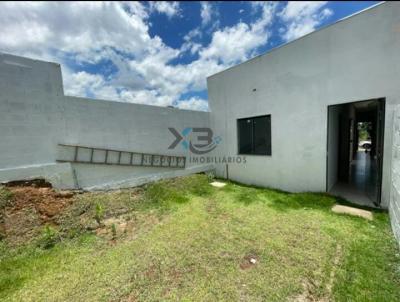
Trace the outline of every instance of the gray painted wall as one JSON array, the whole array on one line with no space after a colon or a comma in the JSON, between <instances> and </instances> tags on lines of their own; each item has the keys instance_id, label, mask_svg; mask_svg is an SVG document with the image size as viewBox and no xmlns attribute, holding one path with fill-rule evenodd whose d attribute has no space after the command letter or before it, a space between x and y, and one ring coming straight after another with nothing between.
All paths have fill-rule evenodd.
<instances>
[{"instance_id":1,"label":"gray painted wall","mask_svg":"<svg viewBox=\"0 0 400 302\"><path fill-rule=\"evenodd\" d=\"M308 35L251 60L208 78L208 87L211 115L211 123L215 133L222 137L222 143L215 151L215 155L237 156L237 135L236 122L239 118L271 114L272 128L272 156L246 156L246 164L229 164L229 177L240 182L278 188L290 191L326 191L327 105L386 97L385 143L383 174L382 206L387 208L390 195L391 146L393 109L400 101L400 62L399 58L400 40L400 4L392 2L387 2ZM217 165L217 174L224 176L225 165Z\"/></svg>"},{"instance_id":2,"label":"gray painted wall","mask_svg":"<svg viewBox=\"0 0 400 302\"><path fill-rule=\"evenodd\" d=\"M55 162L55 149L58 142L57 134L61 133L62 106L63 91L61 74L59 65L4 54L0 54L0 130L1 136L0 169L30 165L51 163Z\"/></svg>"},{"instance_id":3,"label":"gray painted wall","mask_svg":"<svg viewBox=\"0 0 400 302\"><path fill-rule=\"evenodd\" d=\"M395 236L400 244L400 105L395 112L393 120L394 127L393 132L393 146L392 150L393 154L392 167L392 189L391 200L389 208L389 211L391 219L392 228Z\"/></svg>"},{"instance_id":4,"label":"gray painted wall","mask_svg":"<svg viewBox=\"0 0 400 302\"><path fill-rule=\"evenodd\" d=\"M189 151L183 149L179 146L173 150L169 150L168 147L174 139L173 135L169 132L168 127L174 127L180 131L187 127L206 127L209 123L209 113L152 106L78 98L72 97L65 97L63 101L63 132L61 144L82 145L108 148L116 150L122 150L165 155L190 156ZM132 167L113 166L112 168L102 165L73 164L80 186L89 187L102 183L106 183L108 178L114 181L121 181L128 178L139 177L149 173L156 173L177 170L166 168ZM187 162L190 167L190 161Z\"/></svg>"},{"instance_id":5,"label":"gray painted wall","mask_svg":"<svg viewBox=\"0 0 400 302\"><path fill-rule=\"evenodd\" d=\"M76 177L79 187L98 187L136 178L153 177L160 173L167 175L182 174L179 169L165 168L129 167L80 164L61 164L63 174L56 173L60 168L54 168L59 151L59 143L165 155L190 156L189 152L179 147L173 150L168 149L174 138L167 127L173 127L180 131L187 127L207 127L209 123L209 113L203 112L91 99L64 96L62 84L61 68L59 64L33 60L0 53L0 131L1 135L0 148L0 181L31 178L40 176L49 178L55 186L66 188L74 185L72 170ZM204 165L203 169L210 169L209 165Z\"/></svg>"}]
</instances>

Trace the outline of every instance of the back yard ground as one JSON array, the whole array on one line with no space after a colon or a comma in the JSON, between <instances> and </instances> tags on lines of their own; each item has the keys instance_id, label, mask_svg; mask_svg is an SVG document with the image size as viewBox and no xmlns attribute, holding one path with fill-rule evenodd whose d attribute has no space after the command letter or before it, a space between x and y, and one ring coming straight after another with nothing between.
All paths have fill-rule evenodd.
<instances>
[{"instance_id":1,"label":"back yard ground","mask_svg":"<svg viewBox=\"0 0 400 302\"><path fill-rule=\"evenodd\" d=\"M332 213L330 208L340 200L328 195L307 193L291 194L274 190L257 188L231 183L222 188L211 187L205 174L154 183L141 188L104 193L67 194L54 192L51 188L19 187L0 188L0 228L2 236L0 243L0 301L275 301L400 301L400 256L389 227L388 214L375 211L373 221Z\"/></svg>"}]
</instances>

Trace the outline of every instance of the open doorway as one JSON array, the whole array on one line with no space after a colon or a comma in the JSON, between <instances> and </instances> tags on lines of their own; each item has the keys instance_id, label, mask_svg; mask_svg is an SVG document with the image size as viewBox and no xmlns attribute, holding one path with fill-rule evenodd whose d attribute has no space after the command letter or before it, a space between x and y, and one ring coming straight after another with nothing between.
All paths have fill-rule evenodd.
<instances>
[{"instance_id":1,"label":"open doorway","mask_svg":"<svg viewBox=\"0 0 400 302\"><path fill-rule=\"evenodd\" d=\"M384 134L384 119L385 99L374 99L372 100L362 101L328 106L328 126L327 149L327 192L340 196L350 201L367 206L379 206L381 199L381 190Z\"/></svg>"}]
</instances>

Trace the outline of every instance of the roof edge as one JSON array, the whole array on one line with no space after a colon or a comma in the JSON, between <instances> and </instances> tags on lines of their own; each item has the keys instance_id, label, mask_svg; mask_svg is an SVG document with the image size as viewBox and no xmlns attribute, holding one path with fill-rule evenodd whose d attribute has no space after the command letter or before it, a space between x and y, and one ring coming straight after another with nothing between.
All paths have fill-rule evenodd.
<instances>
[{"instance_id":1,"label":"roof edge","mask_svg":"<svg viewBox=\"0 0 400 302\"><path fill-rule=\"evenodd\" d=\"M267 51L254 57L242 62L227 68L211 75L206 77L206 79L208 79L235 68L251 61L267 55L274 51L275 51L288 45L298 41L311 35L317 33L337 24L343 21L345 21L358 15L366 12L384 4L388 2L387 1L383 1L378 3L347 16L335 21L335 22L331 23L311 32L293 40L279 45L270 49Z\"/></svg>"}]
</instances>

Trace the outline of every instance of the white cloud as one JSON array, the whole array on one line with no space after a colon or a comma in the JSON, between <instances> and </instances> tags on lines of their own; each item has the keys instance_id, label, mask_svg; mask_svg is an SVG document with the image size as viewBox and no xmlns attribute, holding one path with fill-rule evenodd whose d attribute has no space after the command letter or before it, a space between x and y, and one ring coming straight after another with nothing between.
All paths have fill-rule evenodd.
<instances>
[{"instance_id":1,"label":"white cloud","mask_svg":"<svg viewBox=\"0 0 400 302\"><path fill-rule=\"evenodd\" d=\"M106 99L163 106L175 104L181 108L207 110L207 101L196 97L182 101L182 94L205 90L207 77L255 55L260 47L268 43L272 21L277 7L277 3L259 2L251 4L259 17L251 23L242 22L211 32L210 42L207 46L200 43L207 33L200 24L184 36L182 45L178 48L168 47L159 36L151 36L149 32L149 11L157 11L171 17L181 14L179 4L159 2L148 5L137 2L80 2L76 3L58 2L46 2L10 3L0 3L0 50L20 55L59 62L62 66L66 94L78 96L87 96ZM329 11L323 10L323 5L313 9L308 6L300 8L290 4L280 13L280 17L289 26L281 33L288 36L291 24L298 24L314 15L323 16L329 15ZM92 73L81 70L89 63L97 63L110 60L117 71L106 76L100 71ZM198 56L192 62L183 64L172 64L171 61L181 56L190 54ZM207 30L212 30L217 21L213 16L210 22L204 14L208 23ZM304 17L298 18L299 14Z\"/></svg>"},{"instance_id":2,"label":"white cloud","mask_svg":"<svg viewBox=\"0 0 400 302\"><path fill-rule=\"evenodd\" d=\"M210 1L202 1L200 2L201 6L200 12L201 22L201 26L204 31L204 28L207 28L206 33L209 34L211 33L220 27L220 14L218 8L219 7Z\"/></svg>"},{"instance_id":3,"label":"white cloud","mask_svg":"<svg viewBox=\"0 0 400 302\"><path fill-rule=\"evenodd\" d=\"M261 17L253 23L248 25L247 23L240 22L234 26L225 28L214 32L210 45L199 52L202 59L214 59L222 61L223 64L229 65L248 59L250 55L254 54L254 50L263 45L269 40L269 31L267 26L271 24L276 5L273 3L259 3L258 6L262 11Z\"/></svg>"},{"instance_id":4,"label":"white cloud","mask_svg":"<svg viewBox=\"0 0 400 302\"><path fill-rule=\"evenodd\" d=\"M188 100L183 100L178 102L177 107L181 109L199 110L202 111L208 111L208 104L207 100L195 97L193 97Z\"/></svg>"},{"instance_id":5,"label":"white cloud","mask_svg":"<svg viewBox=\"0 0 400 302\"><path fill-rule=\"evenodd\" d=\"M201 38L202 37L202 33L198 27L197 27L193 29L186 34L183 39L186 41L190 41L195 38L197 37Z\"/></svg>"},{"instance_id":6,"label":"white cloud","mask_svg":"<svg viewBox=\"0 0 400 302\"><path fill-rule=\"evenodd\" d=\"M211 20L212 14L212 7L210 3L205 1L204 1L202 2L201 3L201 10L200 14L202 19L202 23L203 25L207 25Z\"/></svg>"},{"instance_id":7,"label":"white cloud","mask_svg":"<svg viewBox=\"0 0 400 302\"><path fill-rule=\"evenodd\" d=\"M81 2L64 3L60 2L31 2L25 3L8 2L1 3L0 18L0 27L2 31L0 38L0 48L6 51L22 53L27 52L34 53L38 58L55 51L75 54L79 60L95 62L102 57L101 52L107 48L116 47L120 50L137 56L141 56L146 48L151 48L153 43L158 43L148 35L148 27L145 22L147 16L139 3L126 4L94 2L87 3Z\"/></svg>"},{"instance_id":8,"label":"white cloud","mask_svg":"<svg viewBox=\"0 0 400 302\"><path fill-rule=\"evenodd\" d=\"M179 16L180 14L180 9L179 2L175 1L156 1L154 2L150 2L150 6L151 10L159 12L164 14L171 18L175 16Z\"/></svg>"},{"instance_id":9,"label":"white cloud","mask_svg":"<svg viewBox=\"0 0 400 302\"><path fill-rule=\"evenodd\" d=\"M183 38L184 42L180 49L182 54L183 52L189 51L193 54L197 53L201 48L203 46L199 43L193 41L202 37L202 33L199 27L196 27L187 33Z\"/></svg>"},{"instance_id":10,"label":"white cloud","mask_svg":"<svg viewBox=\"0 0 400 302\"><path fill-rule=\"evenodd\" d=\"M125 101L134 103L152 105L161 106L165 106L172 105L174 100L174 99L169 96L165 95L161 95L155 90L140 90L136 91L128 90L123 90L120 94L120 98Z\"/></svg>"},{"instance_id":11,"label":"white cloud","mask_svg":"<svg viewBox=\"0 0 400 302\"><path fill-rule=\"evenodd\" d=\"M282 38L286 41L290 41L305 35L315 30L318 25L320 25L323 20L330 16L333 12L329 8L321 9L328 3L325 1L290 1L286 6L279 14L280 17L286 26L282 31Z\"/></svg>"},{"instance_id":12,"label":"white cloud","mask_svg":"<svg viewBox=\"0 0 400 302\"><path fill-rule=\"evenodd\" d=\"M130 62L127 57L139 62L150 59L164 66L172 59L179 55L180 50L166 46L158 36L150 37L147 22L148 15L143 5L137 2L125 3L88 2L70 3L63 2L37 3L0 3L0 27L2 31L0 38L0 50L14 54L53 61L62 63L65 88L66 94L83 96L88 95L103 98L126 101L146 102L143 96L150 97L149 102L153 104L167 105L180 97L178 92L162 97L163 91L153 91L152 81L141 77L139 73L129 67ZM118 73L111 79L105 79L101 74L92 74L82 71L74 73L69 65L71 60L77 65L98 62L102 60L111 60L118 69ZM134 95L143 99L133 100ZM146 94L147 89L152 92Z\"/></svg>"},{"instance_id":13,"label":"white cloud","mask_svg":"<svg viewBox=\"0 0 400 302\"><path fill-rule=\"evenodd\" d=\"M222 30L216 31L213 35L212 40L209 46L201 51L200 52L200 56L205 59L214 59L221 60L225 64L230 64L247 59L249 51L263 44L267 41L268 37L267 33L263 33L262 35L258 35L254 32L252 30L250 26L242 22L232 27L225 28Z\"/></svg>"},{"instance_id":14,"label":"white cloud","mask_svg":"<svg viewBox=\"0 0 400 302\"><path fill-rule=\"evenodd\" d=\"M112 100L116 100L121 99L115 88L107 84L105 80L102 75L96 74L91 74L84 71L80 71L72 74L69 70L64 68L63 73L65 86L68 87L68 94L72 96L92 96L99 99Z\"/></svg>"},{"instance_id":15,"label":"white cloud","mask_svg":"<svg viewBox=\"0 0 400 302\"><path fill-rule=\"evenodd\" d=\"M105 83L102 75L90 74L84 71L73 73L69 71L64 70L64 75L63 73L65 83L68 88L69 94L75 96L83 96L102 87Z\"/></svg>"}]
</instances>

